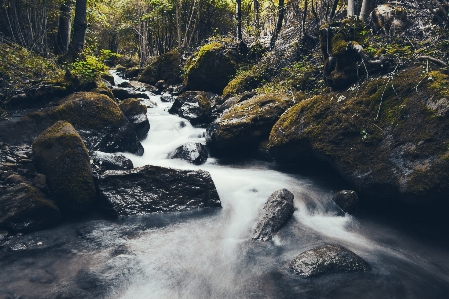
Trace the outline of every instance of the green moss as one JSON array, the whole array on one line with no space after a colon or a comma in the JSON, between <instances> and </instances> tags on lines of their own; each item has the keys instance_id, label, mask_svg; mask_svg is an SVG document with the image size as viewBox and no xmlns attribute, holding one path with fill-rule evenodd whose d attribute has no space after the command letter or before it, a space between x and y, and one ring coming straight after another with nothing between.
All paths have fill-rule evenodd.
<instances>
[{"instance_id":1,"label":"green moss","mask_svg":"<svg viewBox=\"0 0 449 299\"><path fill-rule=\"evenodd\" d=\"M119 106L123 113L128 117L137 115L142 114L146 114L147 110L147 107L141 103L139 99L135 98L129 98L121 102Z\"/></svg>"},{"instance_id":2,"label":"green moss","mask_svg":"<svg viewBox=\"0 0 449 299\"><path fill-rule=\"evenodd\" d=\"M429 82L426 82L431 89L435 92L439 93L439 95L445 97L449 97L449 76L445 74L440 71L432 71L427 74L427 81Z\"/></svg>"},{"instance_id":3,"label":"green moss","mask_svg":"<svg viewBox=\"0 0 449 299\"><path fill-rule=\"evenodd\" d=\"M180 65L181 61L181 56L178 50L173 50L151 60L148 66L144 70L140 76L139 75L138 81L155 85L159 80L164 80L167 84L171 85L181 83L180 74L181 76L181 69Z\"/></svg>"}]
</instances>

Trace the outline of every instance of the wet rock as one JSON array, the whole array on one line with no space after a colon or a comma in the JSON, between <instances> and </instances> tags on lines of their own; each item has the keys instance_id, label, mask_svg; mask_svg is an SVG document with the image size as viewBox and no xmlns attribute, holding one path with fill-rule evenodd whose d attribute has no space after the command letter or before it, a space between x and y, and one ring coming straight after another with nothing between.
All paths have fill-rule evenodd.
<instances>
[{"instance_id":1,"label":"wet rock","mask_svg":"<svg viewBox=\"0 0 449 299\"><path fill-rule=\"evenodd\" d=\"M157 212L180 211L188 210L207 207L220 207L221 205L215 186L209 173L205 171L178 170L148 165L146 166L125 171L106 171L98 180L98 187L101 195L112 207L119 216L124 216Z\"/></svg>"},{"instance_id":2,"label":"wet rock","mask_svg":"<svg viewBox=\"0 0 449 299\"><path fill-rule=\"evenodd\" d=\"M165 93L161 95L161 101L164 102L169 102L173 101L173 96L171 94Z\"/></svg>"},{"instance_id":3,"label":"wet rock","mask_svg":"<svg viewBox=\"0 0 449 299\"><path fill-rule=\"evenodd\" d=\"M38 126L44 126L43 130L47 127L47 123L53 124L56 120L63 120L71 123L76 129L83 139L88 149L92 151L97 150L107 152L130 152L138 155L142 155L144 150L137 138L134 128L115 102L106 96L94 93L84 92L80 93L76 93L62 100L62 104L58 107L46 109L42 111L30 114L25 119L26 123L37 124L42 124Z\"/></svg>"},{"instance_id":4,"label":"wet rock","mask_svg":"<svg viewBox=\"0 0 449 299\"><path fill-rule=\"evenodd\" d=\"M174 114L186 119L190 121L192 125L199 126L206 125L212 121L212 113L212 104L215 99L217 95L212 93L199 91L189 91L180 95L175 101L169 111L170 114Z\"/></svg>"},{"instance_id":5,"label":"wet rock","mask_svg":"<svg viewBox=\"0 0 449 299\"><path fill-rule=\"evenodd\" d=\"M58 206L65 212L69 214L83 212L89 209L95 198L95 186L93 181L88 152L80 136L70 123L59 121L43 132L33 143L33 151L38 168L46 175L48 185Z\"/></svg>"},{"instance_id":6,"label":"wet rock","mask_svg":"<svg viewBox=\"0 0 449 299\"><path fill-rule=\"evenodd\" d=\"M359 271L362 272L366 272L370 270L369 264L356 254L338 245L325 245L320 247L306 251L298 255L294 260L290 262L289 267L295 274L299 275L303 278L307 278L334 273L342 273Z\"/></svg>"},{"instance_id":7,"label":"wet rock","mask_svg":"<svg viewBox=\"0 0 449 299\"><path fill-rule=\"evenodd\" d=\"M133 168L133 164L131 160L121 155L116 154L106 153L95 151L91 156L93 166L95 170L101 173L107 170L128 170Z\"/></svg>"},{"instance_id":8,"label":"wet rock","mask_svg":"<svg viewBox=\"0 0 449 299\"><path fill-rule=\"evenodd\" d=\"M125 81L121 82L119 85L118 83L118 87L125 88L130 88L134 87L129 83L131 82Z\"/></svg>"},{"instance_id":9,"label":"wet rock","mask_svg":"<svg viewBox=\"0 0 449 299\"><path fill-rule=\"evenodd\" d=\"M150 128L150 124L146 114L147 112L147 106L142 104L140 100L135 98L130 98L121 102L119 106L122 111L132 124L135 130L137 136L139 140L143 140L147 135Z\"/></svg>"},{"instance_id":10,"label":"wet rock","mask_svg":"<svg viewBox=\"0 0 449 299\"><path fill-rule=\"evenodd\" d=\"M352 190L343 190L338 192L334 195L332 199L345 213L349 213L350 214L354 212L358 206L359 200L356 192Z\"/></svg>"},{"instance_id":11,"label":"wet rock","mask_svg":"<svg viewBox=\"0 0 449 299\"><path fill-rule=\"evenodd\" d=\"M101 76L103 80L109 83L108 87L111 88L113 87L111 86L115 86L115 81L113 76L108 74L102 74Z\"/></svg>"},{"instance_id":12,"label":"wet rock","mask_svg":"<svg viewBox=\"0 0 449 299\"><path fill-rule=\"evenodd\" d=\"M33 180L33 185L36 187L40 189L44 189L46 185L46 176L43 174L37 174Z\"/></svg>"},{"instance_id":13,"label":"wet rock","mask_svg":"<svg viewBox=\"0 0 449 299\"><path fill-rule=\"evenodd\" d=\"M218 155L242 155L256 150L260 143L267 140L272 127L276 122L280 116L292 103L290 97L286 95L270 94L263 94L239 103L235 105L207 128L206 137L207 144L213 154Z\"/></svg>"},{"instance_id":14,"label":"wet rock","mask_svg":"<svg viewBox=\"0 0 449 299\"><path fill-rule=\"evenodd\" d=\"M277 231L289 220L292 215L294 211L294 206L293 202L294 196L289 190L285 189L281 189L271 194L260 213L254 230L252 239L255 240L266 241L270 240Z\"/></svg>"},{"instance_id":15,"label":"wet rock","mask_svg":"<svg viewBox=\"0 0 449 299\"><path fill-rule=\"evenodd\" d=\"M164 80L167 84L172 85L176 84L181 83L180 75L181 73L181 55L177 50L173 50L169 52L159 56L152 61L150 63L143 71L139 77L138 81L154 85L160 80Z\"/></svg>"},{"instance_id":16,"label":"wet rock","mask_svg":"<svg viewBox=\"0 0 449 299\"><path fill-rule=\"evenodd\" d=\"M200 143L189 142L177 148L171 153L168 156L168 158L173 159L182 159L196 165L200 165L205 163L208 157L208 154L206 146Z\"/></svg>"},{"instance_id":17,"label":"wet rock","mask_svg":"<svg viewBox=\"0 0 449 299\"><path fill-rule=\"evenodd\" d=\"M159 80L155 85L156 88L158 88L160 92L167 88L168 86L164 80Z\"/></svg>"},{"instance_id":18,"label":"wet rock","mask_svg":"<svg viewBox=\"0 0 449 299\"><path fill-rule=\"evenodd\" d=\"M188 62L186 67L187 71L185 77L185 85L187 90L201 90L211 92L218 94L222 94L223 90L231 79L236 73L238 65L238 54L235 50L229 49L223 44L217 42L213 42L202 47L196 55L190 60Z\"/></svg>"},{"instance_id":19,"label":"wet rock","mask_svg":"<svg viewBox=\"0 0 449 299\"><path fill-rule=\"evenodd\" d=\"M5 180L6 183L16 185L21 183L25 181L25 178L20 175L16 174L11 174L13 175L8 176Z\"/></svg>"},{"instance_id":20,"label":"wet rock","mask_svg":"<svg viewBox=\"0 0 449 299\"><path fill-rule=\"evenodd\" d=\"M115 88L111 90L113 94L117 99L122 100L129 98L137 98L148 99L149 97L146 93L138 92L135 91L130 89L116 88Z\"/></svg>"},{"instance_id":21,"label":"wet rock","mask_svg":"<svg viewBox=\"0 0 449 299\"><path fill-rule=\"evenodd\" d=\"M125 69L123 73L125 78L130 79L138 77L140 73L141 73L143 69L138 67L133 67L131 68Z\"/></svg>"},{"instance_id":22,"label":"wet rock","mask_svg":"<svg viewBox=\"0 0 449 299\"><path fill-rule=\"evenodd\" d=\"M61 221L62 218L59 210L54 203L46 198L44 194L37 189L25 183L20 184L0 192L0 227L7 230L15 232L27 232L44 228L56 224Z\"/></svg>"},{"instance_id":23,"label":"wet rock","mask_svg":"<svg viewBox=\"0 0 449 299\"><path fill-rule=\"evenodd\" d=\"M408 204L427 206L432 208L447 202L447 195L449 191L449 152L447 146L449 139L449 125L439 109L431 110L426 105L430 98L441 98L442 86L449 83L449 77L437 70L430 74L436 81L422 81L423 86L418 94L414 88L421 80L421 69L414 66L398 73L392 81L394 89L384 95L380 110L362 106L383 93L378 87L384 78L375 79L364 83L358 90L348 92L346 100L338 102L338 94L334 93L313 97L296 104L281 116L271 131L269 145L269 153L280 163L294 163L300 167L307 167L318 160L327 162L329 166L333 168L348 182L352 185L368 204L379 205L388 208L400 204L399 199ZM371 120L378 118L375 126Z\"/></svg>"}]
</instances>

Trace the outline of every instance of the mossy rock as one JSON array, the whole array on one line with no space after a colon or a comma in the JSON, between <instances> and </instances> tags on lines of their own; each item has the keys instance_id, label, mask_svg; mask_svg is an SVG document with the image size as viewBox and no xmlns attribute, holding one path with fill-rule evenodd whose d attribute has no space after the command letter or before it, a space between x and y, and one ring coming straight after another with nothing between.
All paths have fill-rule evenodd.
<instances>
[{"instance_id":1,"label":"mossy rock","mask_svg":"<svg viewBox=\"0 0 449 299\"><path fill-rule=\"evenodd\" d=\"M426 80L419 67L404 70L397 74L391 82L389 78L380 78L363 83L360 90L342 94L319 95L306 100L294 106L282 115L271 131L269 147L270 152L278 161L306 165L312 160L323 160L333 167L365 197L378 200L390 200L400 198L409 203L427 203L447 197L449 186L449 123L447 119L449 108L449 103L446 99L449 80L444 74L435 71L433 80Z\"/></svg>"},{"instance_id":2,"label":"mossy rock","mask_svg":"<svg viewBox=\"0 0 449 299\"><path fill-rule=\"evenodd\" d=\"M12 232L27 232L42 229L56 224L61 221L62 217L60 212L56 205L52 201L48 200L44 194L38 189L25 183L20 184L0 192L0 228L8 230Z\"/></svg>"},{"instance_id":3,"label":"mossy rock","mask_svg":"<svg viewBox=\"0 0 449 299\"><path fill-rule=\"evenodd\" d=\"M267 140L272 127L284 111L292 105L292 99L288 95L280 94L262 94L251 98L235 105L221 116L222 117L208 127L206 135L207 144L213 153L220 156L246 154L257 149L260 143Z\"/></svg>"},{"instance_id":4,"label":"mossy rock","mask_svg":"<svg viewBox=\"0 0 449 299\"><path fill-rule=\"evenodd\" d=\"M149 84L154 85L159 81L163 80L169 85L174 85L178 84L182 82L180 77L181 71L181 56L178 50L173 50L169 52L159 56L151 61L138 78L138 81Z\"/></svg>"},{"instance_id":5,"label":"mossy rock","mask_svg":"<svg viewBox=\"0 0 449 299\"><path fill-rule=\"evenodd\" d=\"M141 103L140 99L134 98L130 98L121 102L119 106L123 113L127 117L134 127L137 136L139 140L144 139L147 135L150 128L150 124L146 114L147 112L147 106Z\"/></svg>"},{"instance_id":6,"label":"mossy rock","mask_svg":"<svg viewBox=\"0 0 449 299\"><path fill-rule=\"evenodd\" d=\"M212 120L212 107L218 97L220 97L215 94L210 92L196 91L187 91L180 95L175 101L169 111L170 114L174 114L186 119L190 121L193 126L205 126L209 124Z\"/></svg>"},{"instance_id":7,"label":"mossy rock","mask_svg":"<svg viewBox=\"0 0 449 299\"><path fill-rule=\"evenodd\" d=\"M230 81L224 89L223 92L224 96L231 94L240 94L255 89L260 86L265 82L269 80L271 74L269 70L264 68L263 65L255 65L250 70L242 72Z\"/></svg>"},{"instance_id":8,"label":"mossy rock","mask_svg":"<svg viewBox=\"0 0 449 299\"><path fill-rule=\"evenodd\" d=\"M61 100L61 105L55 108L51 108L30 114L26 116L26 120L38 123L46 119L53 121L63 120L69 122L76 128L91 151L98 150L106 152L116 152L127 151L139 155L143 155L143 148L138 140L133 126L128 119L122 112L117 104L112 99L105 95L89 92L79 92L71 95Z\"/></svg>"},{"instance_id":9,"label":"mossy rock","mask_svg":"<svg viewBox=\"0 0 449 299\"><path fill-rule=\"evenodd\" d=\"M218 94L222 94L223 90L235 74L238 67L238 54L235 50L227 49L224 44L217 42L213 42L202 47L188 62L186 66L185 84L187 90L209 91Z\"/></svg>"},{"instance_id":10,"label":"mossy rock","mask_svg":"<svg viewBox=\"0 0 449 299\"><path fill-rule=\"evenodd\" d=\"M94 183L90 166L90 160L87 149L84 144L80 136L70 123L63 121L59 121L43 132L33 143L32 148L36 163L41 172L47 176L47 183L53 195L56 204L67 214L86 212L94 202L96 189Z\"/></svg>"},{"instance_id":11,"label":"mossy rock","mask_svg":"<svg viewBox=\"0 0 449 299\"><path fill-rule=\"evenodd\" d=\"M114 96L112 91L109 87L105 86L101 86L96 88L95 88L90 91L90 92L102 94L107 96L115 101L116 101L115 96Z\"/></svg>"}]
</instances>

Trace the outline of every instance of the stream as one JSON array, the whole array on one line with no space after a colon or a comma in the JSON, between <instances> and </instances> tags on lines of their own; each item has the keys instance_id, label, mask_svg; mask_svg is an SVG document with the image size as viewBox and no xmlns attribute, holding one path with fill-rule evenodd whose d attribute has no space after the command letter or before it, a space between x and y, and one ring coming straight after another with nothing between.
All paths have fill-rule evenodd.
<instances>
[{"instance_id":1,"label":"stream","mask_svg":"<svg viewBox=\"0 0 449 299\"><path fill-rule=\"evenodd\" d=\"M167 154L186 142L204 142L205 129L192 127L188 121L168 113L171 103L162 102L159 96L151 96L150 100L157 103L157 107L147 109L151 128L147 138L142 142L145 152L141 157L123 152L137 167L149 164L180 169L202 169L210 172L222 203L222 208L131 217L112 221L91 218L65 224L56 228L16 237L4 246L0 254L0 298L189 298L195 299L206 298L366 298L449 298L449 246L434 236L422 237L426 232L389 225L373 217L338 216L338 208L331 199L337 188L324 179L281 171L275 163L250 160L235 162L222 161L209 157L204 165L197 166L178 159L167 159ZM372 270L365 273L330 274L310 279L302 279L289 271L287 264L301 252L325 244L342 245L359 255L371 265ZM285 187L295 195L294 204L296 209L292 217L271 242L251 242L251 233L259 211L272 192ZM116 83L124 81L115 75Z\"/></svg>"}]
</instances>

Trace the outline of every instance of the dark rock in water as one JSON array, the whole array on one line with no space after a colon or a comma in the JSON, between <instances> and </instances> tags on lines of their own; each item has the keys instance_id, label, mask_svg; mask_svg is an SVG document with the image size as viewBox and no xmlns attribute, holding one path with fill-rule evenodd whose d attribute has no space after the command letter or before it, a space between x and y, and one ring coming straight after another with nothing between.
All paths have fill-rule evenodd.
<instances>
[{"instance_id":1,"label":"dark rock in water","mask_svg":"<svg viewBox=\"0 0 449 299\"><path fill-rule=\"evenodd\" d=\"M34 142L32 148L38 168L46 175L48 185L59 208L68 213L78 213L86 211L94 201L96 192L91 170L89 156L86 148L80 136L70 123L59 121L43 132Z\"/></svg>"},{"instance_id":2,"label":"dark rock in water","mask_svg":"<svg viewBox=\"0 0 449 299\"><path fill-rule=\"evenodd\" d=\"M180 95L175 101L169 111L170 114L174 114L187 119L191 122L192 125L197 126L205 125L209 124L212 120L211 114L212 110L211 111L212 104L216 97L218 97L217 95L212 93L199 91L189 91Z\"/></svg>"},{"instance_id":3,"label":"dark rock in water","mask_svg":"<svg viewBox=\"0 0 449 299\"><path fill-rule=\"evenodd\" d=\"M155 87L159 89L159 91L161 91L167 88L168 87L165 81L164 80L160 80L156 82Z\"/></svg>"},{"instance_id":4,"label":"dark rock in water","mask_svg":"<svg viewBox=\"0 0 449 299\"><path fill-rule=\"evenodd\" d=\"M198 165L204 164L208 158L208 154L206 146L200 143L189 142L177 148L171 153L167 157L174 160L176 158L185 160L193 164Z\"/></svg>"},{"instance_id":5,"label":"dark rock in water","mask_svg":"<svg viewBox=\"0 0 449 299\"><path fill-rule=\"evenodd\" d=\"M130 82L126 81L121 82L119 85L118 83L118 87L125 88L132 88L132 84L131 86Z\"/></svg>"},{"instance_id":6,"label":"dark rock in water","mask_svg":"<svg viewBox=\"0 0 449 299\"><path fill-rule=\"evenodd\" d=\"M178 50L174 50L161 55L154 59L143 71L139 77L138 81L155 85L159 80L164 80L167 84L171 85L181 83L180 75L181 73L181 56Z\"/></svg>"},{"instance_id":7,"label":"dark rock in water","mask_svg":"<svg viewBox=\"0 0 449 299\"><path fill-rule=\"evenodd\" d=\"M15 232L27 232L44 228L56 224L61 221L62 217L60 211L52 201L48 200L40 190L25 183L22 183L13 187L0 192L0 228Z\"/></svg>"},{"instance_id":8,"label":"dark rock in water","mask_svg":"<svg viewBox=\"0 0 449 299\"><path fill-rule=\"evenodd\" d=\"M125 78L130 79L138 77L139 73L141 73L143 69L138 67L134 67L126 69L125 69L123 73Z\"/></svg>"},{"instance_id":9,"label":"dark rock in water","mask_svg":"<svg viewBox=\"0 0 449 299\"><path fill-rule=\"evenodd\" d=\"M100 94L85 92L80 93L76 93L62 100L62 104L58 107L46 109L35 113L30 114L23 120L26 124L30 123L45 126L42 130L45 129L48 122L52 123L58 120L64 120L71 123L82 137L89 150L93 151L97 150L105 152L120 152L124 151L133 153L137 155L142 155L144 150L142 146L138 140L133 126L122 112L117 104L108 97Z\"/></svg>"},{"instance_id":10,"label":"dark rock in water","mask_svg":"<svg viewBox=\"0 0 449 299\"><path fill-rule=\"evenodd\" d=\"M223 44L217 42L213 42L202 47L193 59L190 59L186 67L185 84L187 90L201 90L222 94L223 90L231 79L236 73L238 65L238 54L235 50L229 49Z\"/></svg>"},{"instance_id":11,"label":"dark rock in water","mask_svg":"<svg viewBox=\"0 0 449 299\"><path fill-rule=\"evenodd\" d=\"M116 154L106 153L95 151L91 156L91 157L95 171L99 172L103 172L107 170L128 170L133 168L133 164L131 160L121 155Z\"/></svg>"},{"instance_id":12,"label":"dark rock in water","mask_svg":"<svg viewBox=\"0 0 449 299\"><path fill-rule=\"evenodd\" d=\"M161 95L161 101L164 102L171 102L173 100L173 96L171 94L165 93Z\"/></svg>"},{"instance_id":13,"label":"dark rock in water","mask_svg":"<svg viewBox=\"0 0 449 299\"><path fill-rule=\"evenodd\" d=\"M358 205L359 201L358 197L356 192L352 190L343 190L338 192L333 196L332 200L346 213L353 213L356 209Z\"/></svg>"},{"instance_id":14,"label":"dark rock in water","mask_svg":"<svg viewBox=\"0 0 449 299\"><path fill-rule=\"evenodd\" d=\"M130 121L133 125L137 136L139 140L143 140L147 135L150 128L150 124L146 114L147 112L147 106L142 104L140 100L134 98L130 98L121 102L119 106L122 111L125 115Z\"/></svg>"},{"instance_id":15,"label":"dark rock in water","mask_svg":"<svg viewBox=\"0 0 449 299\"><path fill-rule=\"evenodd\" d=\"M112 91L113 95L118 99L123 100L129 98L140 98L147 99L150 97L145 93L137 92L133 90L120 88L113 88Z\"/></svg>"},{"instance_id":16,"label":"dark rock in water","mask_svg":"<svg viewBox=\"0 0 449 299\"><path fill-rule=\"evenodd\" d=\"M207 128L206 141L212 153L219 155L232 155L230 154L241 155L256 150L260 143L267 140L272 127L284 111L292 105L291 97L286 95L270 94L263 94L239 103L235 105Z\"/></svg>"},{"instance_id":17,"label":"dark rock in water","mask_svg":"<svg viewBox=\"0 0 449 299\"><path fill-rule=\"evenodd\" d=\"M356 254L340 246L334 245L325 245L320 247L306 251L300 254L290 262L289 267L294 273L299 275L303 278L307 278L326 274L337 273L353 272L357 271L364 272L371 270L369 264Z\"/></svg>"},{"instance_id":18,"label":"dark rock in water","mask_svg":"<svg viewBox=\"0 0 449 299\"><path fill-rule=\"evenodd\" d=\"M102 74L101 76L104 81L108 82L108 88L112 88L112 86L115 86L115 80L113 76L108 74Z\"/></svg>"},{"instance_id":19,"label":"dark rock in water","mask_svg":"<svg viewBox=\"0 0 449 299\"><path fill-rule=\"evenodd\" d=\"M264 206L259 216L259 219L254 230L252 239L255 240L266 241L270 240L273 236L287 221L292 215L294 211L294 206L293 202L294 196L289 190L285 189L281 189L271 194Z\"/></svg>"},{"instance_id":20,"label":"dark rock in water","mask_svg":"<svg viewBox=\"0 0 449 299\"><path fill-rule=\"evenodd\" d=\"M98 187L101 195L112 207L119 216L124 216L157 212L180 211L188 210L207 207L220 207L221 203L215 186L209 173L205 171L179 170L148 165L146 166L125 171L106 171L98 180Z\"/></svg>"}]
</instances>

